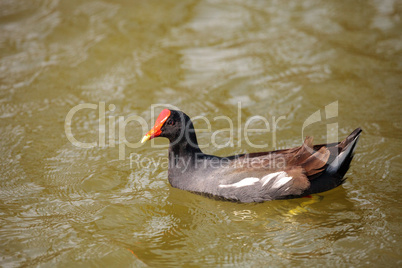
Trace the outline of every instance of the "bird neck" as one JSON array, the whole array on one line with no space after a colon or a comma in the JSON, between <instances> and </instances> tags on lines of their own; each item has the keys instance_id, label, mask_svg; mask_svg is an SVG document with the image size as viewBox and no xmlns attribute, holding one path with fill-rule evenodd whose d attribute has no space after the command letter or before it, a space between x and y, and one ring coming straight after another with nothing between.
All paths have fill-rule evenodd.
<instances>
[{"instance_id":1,"label":"bird neck","mask_svg":"<svg viewBox=\"0 0 402 268\"><path fill-rule=\"evenodd\" d=\"M170 164L176 165L181 162L185 163L186 167L195 166L196 160L203 156L203 152L201 150L198 145L196 134L191 122L187 128L186 127L186 132L174 141L170 141L169 150L169 156Z\"/></svg>"}]
</instances>

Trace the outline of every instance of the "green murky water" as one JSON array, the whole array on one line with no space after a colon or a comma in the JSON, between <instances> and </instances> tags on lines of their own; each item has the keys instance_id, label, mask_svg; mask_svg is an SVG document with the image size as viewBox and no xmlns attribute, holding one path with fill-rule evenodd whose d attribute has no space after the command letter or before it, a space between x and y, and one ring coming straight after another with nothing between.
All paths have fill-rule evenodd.
<instances>
[{"instance_id":1,"label":"green murky water","mask_svg":"<svg viewBox=\"0 0 402 268\"><path fill-rule=\"evenodd\" d=\"M87 266L124 267L208 266L247 267L331 266L346 267L401 267L401 225L402 125L400 106L402 102L402 2L398 1L81 1L39 0L35 1L0 1L0 264L6 267L28 266L55 267ZM152 111L159 112L166 104L174 105L193 117L202 116L209 120L196 119L199 139L207 153L225 155L297 146L305 135L313 135L316 142L343 138L359 125L364 130L346 183L310 202L303 199L267 202L260 204L239 204L213 200L172 188L167 181L167 168L162 163L167 155L166 140L137 146L144 132L153 124ZM246 137L243 131L248 120L256 115L266 118L270 130L265 132L252 132ZM321 119L303 129L304 121L317 111ZM249 128L265 128L262 119L249 123ZM329 104L336 108L331 119L324 110ZM73 108L77 111L67 125L66 118ZM226 116L234 121L232 127L226 119L217 116ZM86 108L76 109L79 104L91 105ZM82 145L71 143L71 136ZM229 128L234 131L215 132ZM223 146L230 141L234 146Z\"/></svg>"}]
</instances>

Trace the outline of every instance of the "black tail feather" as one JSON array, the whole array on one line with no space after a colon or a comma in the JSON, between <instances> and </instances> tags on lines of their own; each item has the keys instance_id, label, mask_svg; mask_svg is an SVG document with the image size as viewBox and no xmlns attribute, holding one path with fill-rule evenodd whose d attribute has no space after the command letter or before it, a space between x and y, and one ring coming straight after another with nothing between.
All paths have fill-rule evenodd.
<instances>
[{"instance_id":1,"label":"black tail feather","mask_svg":"<svg viewBox=\"0 0 402 268\"><path fill-rule=\"evenodd\" d=\"M317 193L330 190L340 185L345 181L344 177L349 168L354 155L354 151L359 137L362 131L360 128L357 128L343 141L335 146L339 148L337 156L329 164L325 172L317 178L311 181L311 187L303 194L305 195Z\"/></svg>"}]
</instances>

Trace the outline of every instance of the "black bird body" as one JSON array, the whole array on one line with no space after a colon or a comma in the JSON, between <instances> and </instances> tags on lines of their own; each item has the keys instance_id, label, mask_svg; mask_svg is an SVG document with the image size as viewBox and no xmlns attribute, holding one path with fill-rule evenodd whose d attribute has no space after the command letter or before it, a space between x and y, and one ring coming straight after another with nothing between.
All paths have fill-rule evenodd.
<instances>
[{"instance_id":1,"label":"black bird body","mask_svg":"<svg viewBox=\"0 0 402 268\"><path fill-rule=\"evenodd\" d=\"M221 157L205 154L199 149L193 125L189 117L181 111L169 110L165 109L158 118L154 128L144 137L143 141L158 136L168 138L170 142L169 149L169 163L168 178L170 183L173 187L212 197L241 202L260 202L272 200L300 197L329 190L338 186L344 182L343 178L349 167L361 129L359 128L354 131L342 142L329 144L313 145L312 138L307 137L302 146L294 148L268 152L244 154L225 157Z\"/></svg>"}]
</instances>

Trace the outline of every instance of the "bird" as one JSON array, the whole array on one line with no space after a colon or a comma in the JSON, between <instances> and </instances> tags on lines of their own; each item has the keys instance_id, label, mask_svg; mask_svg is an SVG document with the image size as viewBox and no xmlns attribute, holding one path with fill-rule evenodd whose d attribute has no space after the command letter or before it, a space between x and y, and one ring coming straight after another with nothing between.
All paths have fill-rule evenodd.
<instances>
[{"instance_id":1,"label":"bird","mask_svg":"<svg viewBox=\"0 0 402 268\"><path fill-rule=\"evenodd\" d=\"M353 158L356 145L362 131L361 127L356 129L342 141L328 144L313 145L313 137L307 137L302 145L298 147L267 152L261 152L247 153L223 157L203 153L198 144L195 130L191 118L182 111L165 109L159 114L152 129L142 138L141 143L157 137L163 137L169 139L168 157L169 161L168 170L168 181L173 187L199 194L212 198L242 203L262 202L280 199L286 199L304 197L330 190L340 185L345 181L344 177Z\"/></svg>"}]
</instances>

